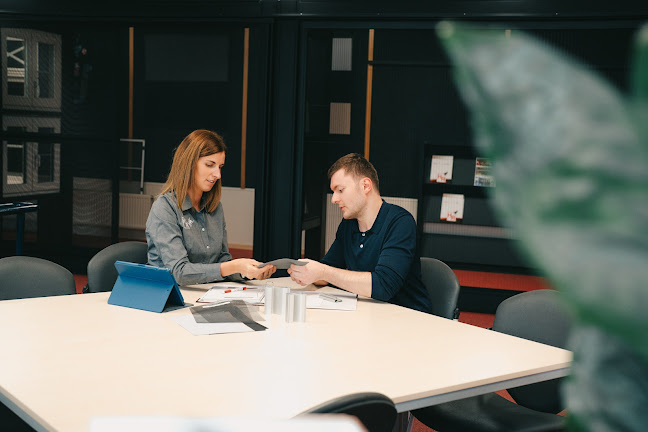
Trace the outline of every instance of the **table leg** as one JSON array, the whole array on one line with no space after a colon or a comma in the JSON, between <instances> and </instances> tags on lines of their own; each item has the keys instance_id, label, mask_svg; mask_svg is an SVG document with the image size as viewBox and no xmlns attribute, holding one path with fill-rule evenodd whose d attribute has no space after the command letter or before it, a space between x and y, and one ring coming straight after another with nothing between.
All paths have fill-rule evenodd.
<instances>
[{"instance_id":1,"label":"table leg","mask_svg":"<svg viewBox=\"0 0 648 432\"><path fill-rule=\"evenodd\" d=\"M16 232L16 255L18 256L22 255L23 249L24 233L25 221L25 217L24 213L17 213Z\"/></svg>"},{"instance_id":2,"label":"table leg","mask_svg":"<svg viewBox=\"0 0 648 432\"><path fill-rule=\"evenodd\" d=\"M406 412L398 413L395 426L394 424L393 432L411 432L413 417L409 411Z\"/></svg>"}]
</instances>

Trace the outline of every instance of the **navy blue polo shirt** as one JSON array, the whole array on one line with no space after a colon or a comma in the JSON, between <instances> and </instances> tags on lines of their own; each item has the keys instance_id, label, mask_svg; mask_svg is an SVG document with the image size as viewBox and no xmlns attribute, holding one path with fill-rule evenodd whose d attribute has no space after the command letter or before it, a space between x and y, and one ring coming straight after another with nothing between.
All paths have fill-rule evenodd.
<instances>
[{"instance_id":1,"label":"navy blue polo shirt","mask_svg":"<svg viewBox=\"0 0 648 432\"><path fill-rule=\"evenodd\" d=\"M353 271L371 271L372 283L372 298L425 312L431 313L431 307L426 289L422 281L420 261L417 251L417 232L416 223L410 213L401 207L383 202L373 225L367 232L360 232L357 219L343 219L338 228L335 240L321 262L328 265Z\"/></svg>"}]
</instances>

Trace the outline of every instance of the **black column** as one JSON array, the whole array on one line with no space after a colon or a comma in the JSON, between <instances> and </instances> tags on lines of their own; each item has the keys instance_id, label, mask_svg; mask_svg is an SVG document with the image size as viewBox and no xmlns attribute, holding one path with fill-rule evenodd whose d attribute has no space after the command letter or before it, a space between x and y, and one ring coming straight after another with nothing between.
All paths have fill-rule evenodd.
<instances>
[{"instance_id":1,"label":"black column","mask_svg":"<svg viewBox=\"0 0 648 432\"><path fill-rule=\"evenodd\" d=\"M301 189L301 156L302 148L298 130L302 130L298 122L299 78L299 55L300 25L297 20L287 19L278 19L274 24L271 39L271 59L269 83L269 107L267 141L259 183L256 188L255 211L254 258L265 261L283 257L299 258L301 238L301 214L302 204Z\"/></svg>"}]
</instances>

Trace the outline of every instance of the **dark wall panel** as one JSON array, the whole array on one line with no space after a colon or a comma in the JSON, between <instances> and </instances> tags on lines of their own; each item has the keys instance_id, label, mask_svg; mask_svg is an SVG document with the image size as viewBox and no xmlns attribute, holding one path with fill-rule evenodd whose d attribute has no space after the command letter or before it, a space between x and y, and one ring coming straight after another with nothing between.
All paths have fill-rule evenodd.
<instances>
[{"instance_id":1,"label":"dark wall panel","mask_svg":"<svg viewBox=\"0 0 648 432\"><path fill-rule=\"evenodd\" d=\"M136 27L135 63L134 138L145 138L147 143L146 166L146 181L163 182L167 177L174 150L184 137L192 131L201 128L212 130L222 135L229 148L223 178L224 186L236 186L240 185L242 80L243 54L243 26L191 27L182 26L173 28L145 27ZM183 62L166 75L146 70L150 66L168 62L174 63L178 61ZM182 53L185 44L197 40L202 42L200 52L194 47L187 50L192 56ZM189 81L182 74L183 69L187 69L187 76L196 78ZM200 73L191 71L195 69L203 69ZM169 43L172 39L183 43ZM208 43L215 40L219 42L215 45ZM221 65L228 65L227 70L222 69Z\"/></svg>"},{"instance_id":2,"label":"dark wall panel","mask_svg":"<svg viewBox=\"0 0 648 432\"><path fill-rule=\"evenodd\" d=\"M107 16L112 20L174 20L183 19L204 20L227 17L239 18L288 17L302 16L328 18L351 17L361 19L413 19L453 17L457 18L492 17L505 17L518 16L524 18L539 16L551 18L562 17L630 17L648 14L648 5L641 1L571 0L553 0L549 1L525 0L510 1L492 0L403 0L298 0L294 1L268 0L204 0L200 1L174 0L132 0L128 2L104 0L93 2L77 0L30 0L3 0L2 10L11 15L22 14L59 19L79 18L105 20Z\"/></svg>"},{"instance_id":3,"label":"dark wall panel","mask_svg":"<svg viewBox=\"0 0 648 432\"><path fill-rule=\"evenodd\" d=\"M296 164L301 163L302 154L296 143L296 110L298 89L299 24L293 21L277 22L273 30L272 39L273 48L270 69L270 91L267 146L258 155L263 166L262 170L265 174L255 192L255 208L254 257L264 261L287 256L298 257L301 234L299 219L302 200L301 194L302 186L295 180L301 176Z\"/></svg>"}]
</instances>

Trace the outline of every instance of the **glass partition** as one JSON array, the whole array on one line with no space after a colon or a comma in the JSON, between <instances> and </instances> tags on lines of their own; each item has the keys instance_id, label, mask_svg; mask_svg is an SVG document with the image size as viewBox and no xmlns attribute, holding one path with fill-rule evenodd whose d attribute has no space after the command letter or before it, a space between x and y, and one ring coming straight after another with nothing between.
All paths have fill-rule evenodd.
<instances>
[{"instance_id":1,"label":"glass partition","mask_svg":"<svg viewBox=\"0 0 648 432\"><path fill-rule=\"evenodd\" d=\"M35 98L45 98L50 99L54 97L55 84L54 67L54 44L38 42L37 47L37 85Z\"/></svg>"},{"instance_id":2,"label":"glass partition","mask_svg":"<svg viewBox=\"0 0 648 432\"><path fill-rule=\"evenodd\" d=\"M7 91L8 95L17 96L26 96L26 91L25 79L26 75L26 52L25 39L8 36L5 41L6 47L7 79Z\"/></svg>"}]
</instances>

